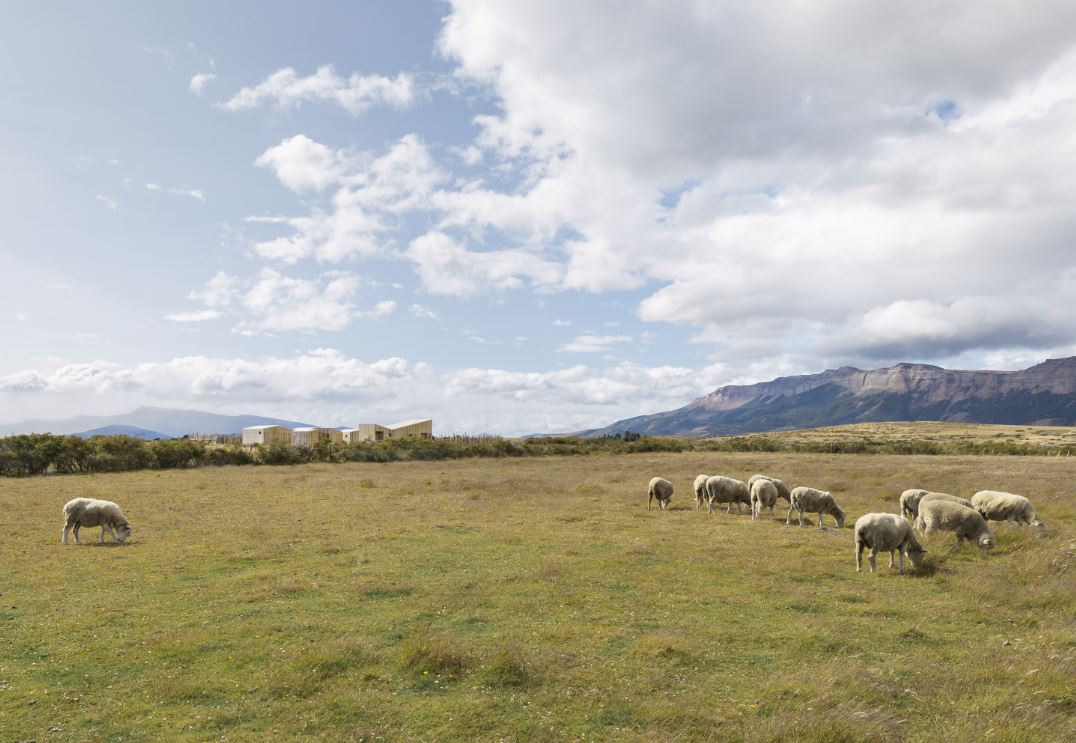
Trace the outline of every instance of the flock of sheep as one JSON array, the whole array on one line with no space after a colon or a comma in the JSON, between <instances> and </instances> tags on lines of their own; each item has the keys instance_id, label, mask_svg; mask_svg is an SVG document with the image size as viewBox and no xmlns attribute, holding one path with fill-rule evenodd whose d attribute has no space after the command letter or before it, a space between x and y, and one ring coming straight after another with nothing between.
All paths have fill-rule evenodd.
<instances>
[{"instance_id":1,"label":"flock of sheep","mask_svg":"<svg viewBox=\"0 0 1076 743\"><path fill-rule=\"evenodd\" d=\"M870 547L869 563L872 574L876 569L876 554L882 550L890 553L889 567L894 567L894 554L899 553L899 570L903 574L905 555L918 568L926 552L915 538L915 531L925 534L941 531L954 532L959 544L966 540L987 551L995 546L995 539L986 522L990 520L1026 524L1041 534L1045 528L1028 498L1010 493L986 490L978 492L969 500L957 496L920 489L909 489L900 496L901 514L867 513L855 522L856 568L860 572L863 550ZM726 514L735 503L739 512L744 504L751 509L752 519L761 519L766 508L772 518L777 501L782 498L790 504L785 524L791 524L792 511L798 511L799 526L804 526L804 514L818 513L818 528L822 528L824 514L833 517L838 528L844 527L845 515L830 493L803 486L790 489L781 480L757 473L746 483L730 477L699 475L694 481L695 505L698 510L705 501L710 514L718 504L726 504ZM132 534L132 527L117 504L106 500L75 498L65 504L62 544L68 544L68 535L72 530L77 544L81 527L101 527L99 541L103 543L106 531L116 543L123 543ZM649 484L648 511L656 499L660 510L666 510L673 495L673 484L665 478L653 477Z\"/></svg>"},{"instance_id":2,"label":"flock of sheep","mask_svg":"<svg viewBox=\"0 0 1076 743\"><path fill-rule=\"evenodd\" d=\"M860 572L863 550L870 547L869 563L872 574L876 569L876 554L882 550L890 553L889 567L894 567L894 553L899 554L899 570L903 574L905 554L916 568L921 564L926 551L916 540L915 531L928 534L940 531L954 532L959 543L967 540L986 550L994 548L995 540L986 522L990 520L1026 524L1040 534L1046 529L1028 498L1010 493L986 490L978 492L969 500L957 496L920 489L905 490L900 497L901 514L867 513L855 522L856 570ZM695 506L698 510L705 501L708 513L713 513L716 504L726 504L726 514L735 503L739 512L744 504L751 508L752 520L763 518L763 511L768 508L771 519L777 500L784 499L790 504L785 525L791 525L792 511L798 511L799 526L804 526L804 513L818 513L818 528L822 528L824 514L834 517L838 528L844 527L845 515L830 493L803 486L790 490L781 480L761 474L753 475L747 483L725 476L709 476L701 474L694 480ZM649 484L647 509L656 499L660 510L666 510L673 494L673 484L665 478L653 477Z\"/></svg>"}]
</instances>

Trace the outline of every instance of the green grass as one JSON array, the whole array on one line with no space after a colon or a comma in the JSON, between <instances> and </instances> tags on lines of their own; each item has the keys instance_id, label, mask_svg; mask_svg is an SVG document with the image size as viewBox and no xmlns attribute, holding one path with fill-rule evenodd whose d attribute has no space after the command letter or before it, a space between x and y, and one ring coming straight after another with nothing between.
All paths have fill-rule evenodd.
<instances>
[{"instance_id":1,"label":"green grass","mask_svg":"<svg viewBox=\"0 0 1076 743\"><path fill-rule=\"evenodd\" d=\"M1069 457L973 457L694 453L208 469L4 480L0 502L9 530L0 546L0 740L111 741L297 740L1048 741L1076 740L1076 502L1076 459ZM900 490L918 486L964 495L986 487L1023 493L1033 499L1050 530L1044 540L998 525L998 549L986 555L941 536L930 540L924 569L900 576L879 557L879 574L855 573L851 524L867 511L896 511ZM783 513L770 522L693 510L691 482L699 472L741 477L760 471L833 491L849 517L844 530L785 527ZM120 502L136 529L129 545L97 547L95 530L84 530L85 546L60 546L61 504L80 494ZM646 511L646 484L653 474L668 477L677 487L670 512Z\"/></svg>"}]
</instances>

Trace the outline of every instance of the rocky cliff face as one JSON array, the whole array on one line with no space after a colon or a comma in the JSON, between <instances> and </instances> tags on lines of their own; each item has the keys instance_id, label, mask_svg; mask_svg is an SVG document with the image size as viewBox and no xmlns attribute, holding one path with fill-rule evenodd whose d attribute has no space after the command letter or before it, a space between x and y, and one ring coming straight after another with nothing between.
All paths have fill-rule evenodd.
<instances>
[{"instance_id":1,"label":"rocky cliff face","mask_svg":"<svg viewBox=\"0 0 1076 743\"><path fill-rule=\"evenodd\" d=\"M724 386L678 410L624 420L583 434L593 436L630 430L655 435L722 435L874 421L929 420L1051 425L1076 425L1076 357L1050 360L1022 371L976 371L950 370L923 364L900 364L885 369L867 370L845 367L812 375L778 378L768 383Z\"/></svg>"}]
</instances>

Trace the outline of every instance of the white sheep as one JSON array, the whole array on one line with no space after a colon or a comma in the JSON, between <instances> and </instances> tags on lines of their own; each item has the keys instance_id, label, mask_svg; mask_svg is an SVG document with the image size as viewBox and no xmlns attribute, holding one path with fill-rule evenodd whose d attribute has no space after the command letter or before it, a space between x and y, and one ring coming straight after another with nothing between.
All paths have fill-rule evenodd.
<instances>
[{"instance_id":1,"label":"white sheep","mask_svg":"<svg viewBox=\"0 0 1076 743\"><path fill-rule=\"evenodd\" d=\"M977 544L983 550L992 549L995 545L995 539L981 514L976 509L943 499L927 500L920 501L918 514L914 527L924 534L930 534L936 531L948 531L956 533L958 544L966 539Z\"/></svg>"},{"instance_id":2,"label":"white sheep","mask_svg":"<svg viewBox=\"0 0 1076 743\"><path fill-rule=\"evenodd\" d=\"M1006 492L985 490L975 493L971 499L971 504L986 520L1003 521L1020 524L1026 524L1040 533L1045 532L1045 524L1037 515L1033 506L1026 497Z\"/></svg>"},{"instance_id":3,"label":"white sheep","mask_svg":"<svg viewBox=\"0 0 1076 743\"><path fill-rule=\"evenodd\" d=\"M696 510L698 510L706 499L706 482L710 476L704 474L700 474L696 478L693 484L693 488L695 495Z\"/></svg>"},{"instance_id":4,"label":"white sheep","mask_svg":"<svg viewBox=\"0 0 1076 743\"><path fill-rule=\"evenodd\" d=\"M62 537L62 544L68 544L68 532L73 529L75 542L80 544L79 531L81 527L101 527L99 541L104 543L104 536L107 531L115 542L122 543L131 535L132 530L131 526L118 505L111 501L87 498L75 498L66 503L63 509L65 521Z\"/></svg>"},{"instance_id":5,"label":"white sheep","mask_svg":"<svg viewBox=\"0 0 1076 743\"><path fill-rule=\"evenodd\" d=\"M791 507L786 518L786 525L790 525L792 511L796 509L799 513L799 526L804 526L804 513L818 513L818 527L822 528L824 513L833 516L836 522L837 528L842 528L846 516L836 503L831 493L804 486L799 486L792 490L790 496Z\"/></svg>"},{"instance_id":6,"label":"white sheep","mask_svg":"<svg viewBox=\"0 0 1076 743\"><path fill-rule=\"evenodd\" d=\"M968 508L974 508L970 500L950 494L930 491L925 494L919 501L920 508L923 503L938 500L943 500L960 504Z\"/></svg>"},{"instance_id":7,"label":"white sheep","mask_svg":"<svg viewBox=\"0 0 1076 743\"><path fill-rule=\"evenodd\" d=\"M749 489L758 479L763 479L768 480L774 484L777 489L778 494L778 498L783 499L790 504L790 490L782 480L762 474L755 474L747 482Z\"/></svg>"},{"instance_id":8,"label":"white sheep","mask_svg":"<svg viewBox=\"0 0 1076 743\"><path fill-rule=\"evenodd\" d=\"M918 506L919 502L929 491L925 489L907 489L901 494L900 499L901 513L906 516L914 519L918 514Z\"/></svg>"},{"instance_id":9,"label":"white sheep","mask_svg":"<svg viewBox=\"0 0 1076 743\"><path fill-rule=\"evenodd\" d=\"M651 510L651 505L654 499L657 499L659 506L659 510L666 510L673 493L673 485L669 480L659 477L655 477L650 480L648 491L648 510Z\"/></svg>"},{"instance_id":10,"label":"white sheep","mask_svg":"<svg viewBox=\"0 0 1076 743\"><path fill-rule=\"evenodd\" d=\"M750 495L746 484L740 480L723 476L712 476L706 480L706 489L708 505L708 513L712 513L716 503L727 503L726 513L730 513L732 503L737 504L738 513L741 512L740 504L750 505Z\"/></svg>"},{"instance_id":11,"label":"white sheep","mask_svg":"<svg viewBox=\"0 0 1076 743\"><path fill-rule=\"evenodd\" d=\"M752 520L762 519L762 509L769 509L771 520L773 516L773 511L779 496L778 488L774 482L765 478L759 478L749 485L752 514Z\"/></svg>"},{"instance_id":12,"label":"white sheep","mask_svg":"<svg viewBox=\"0 0 1076 743\"><path fill-rule=\"evenodd\" d=\"M920 566L926 552L916 540L911 523L901 515L884 513L869 513L857 519L854 527L856 550L856 571L860 573L863 548L871 548L869 559L871 574L876 571L876 556L879 551L888 551L890 555L889 568L894 567L894 551L899 553L899 572L904 574L904 556L907 555L915 567Z\"/></svg>"}]
</instances>

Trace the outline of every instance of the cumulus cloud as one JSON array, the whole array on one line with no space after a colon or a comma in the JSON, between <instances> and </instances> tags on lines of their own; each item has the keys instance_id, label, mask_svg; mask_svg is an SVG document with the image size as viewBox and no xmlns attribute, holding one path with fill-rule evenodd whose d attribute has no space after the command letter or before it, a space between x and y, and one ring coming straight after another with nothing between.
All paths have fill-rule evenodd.
<instances>
[{"instance_id":1,"label":"cumulus cloud","mask_svg":"<svg viewBox=\"0 0 1076 743\"><path fill-rule=\"evenodd\" d=\"M256 86L243 88L220 106L226 110L239 111L270 105L282 110L289 110L302 104L315 102L336 104L354 116L358 116L373 105L386 105L399 109L407 108L416 101L417 92L413 76L403 72L392 78L376 74L364 75L354 73L346 78L338 75L332 65L325 65L309 76L299 76L295 69L290 67L277 70Z\"/></svg>"},{"instance_id":2,"label":"cumulus cloud","mask_svg":"<svg viewBox=\"0 0 1076 743\"><path fill-rule=\"evenodd\" d=\"M328 147L300 134L284 140L278 145L270 148L260 155L255 161L257 165L273 169L281 183L293 191L300 192L307 190L320 191L339 180L342 174L343 167L341 155Z\"/></svg>"},{"instance_id":3,"label":"cumulus cloud","mask_svg":"<svg viewBox=\"0 0 1076 743\"><path fill-rule=\"evenodd\" d=\"M1043 332L1034 331L1033 313L1015 318L960 319L974 296L990 294L992 307L1030 292L1071 306L1073 254L1064 248L1076 235L1068 206L1076 196L1076 184L1065 165L1076 152L1076 33L1076 6L1059 2L1034 2L1014 18L1007 3L869 7L844 1L748 6L737 3L654 6L620 14L613 3L527 5L456 0L439 39L441 52L458 64L457 76L493 91L500 111L477 117L480 150L529 173L522 187L508 194L482 186L434 197L445 210L443 227L490 230L549 245L551 234L572 234L547 256L562 266L556 287L603 292L659 283L637 307L642 320L699 326L698 339L725 353L763 332L784 352L809 350L816 365L826 353L883 358L910 352L926 358L970 347L993 348L1012 343L1045 347L1076 328L1076 321L1052 319ZM887 318L898 315L946 325L903 342Z\"/></svg>"},{"instance_id":4,"label":"cumulus cloud","mask_svg":"<svg viewBox=\"0 0 1076 743\"><path fill-rule=\"evenodd\" d=\"M405 254L415 265L424 288L431 293L461 297L472 296L483 291L517 289L528 285L538 288L547 288L556 284L562 273L561 266L524 250L470 251L450 236L440 232L431 232L414 239Z\"/></svg>"},{"instance_id":5,"label":"cumulus cloud","mask_svg":"<svg viewBox=\"0 0 1076 743\"><path fill-rule=\"evenodd\" d=\"M300 419L314 419L333 424L432 416L438 433L490 432L511 435L544 431L571 431L603 425L614 419L667 409L709 391L727 373L720 364L698 369L624 363L609 367L578 366L542 372L520 372L495 368L435 369L428 364L395 357L371 361L351 357L329 347L289 355L252 358L192 356L130 364L116 364L99 361L64 365L52 370L27 370L0 376L0 399L11 404L30 399L37 410L45 409L52 400L61 412L70 396L90 392L121 406L150 401L157 404L250 412L253 404L262 412Z\"/></svg>"}]
</instances>

